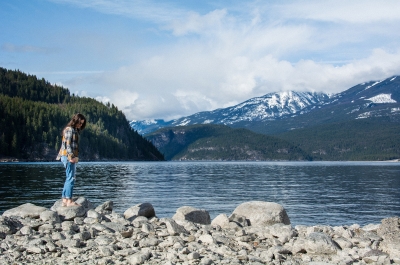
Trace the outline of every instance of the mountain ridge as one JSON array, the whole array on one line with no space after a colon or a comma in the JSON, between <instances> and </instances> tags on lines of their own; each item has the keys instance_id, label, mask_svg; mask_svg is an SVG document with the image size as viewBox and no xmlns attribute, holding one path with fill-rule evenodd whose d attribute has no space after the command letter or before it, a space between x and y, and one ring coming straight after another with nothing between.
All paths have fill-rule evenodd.
<instances>
[{"instance_id":1,"label":"mountain ridge","mask_svg":"<svg viewBox=\"0 0 400 265\"><path fill-rule=\"evenodd\" d=\"M371 116L388 115L397 115L400 100L400 76L393 76L383 80L365 82L352 87L342 92L330 95L322 92L296 92L292 91L269 93L263 96L252 98L234 106L208 111L199 112L192 115L169 121L165 121L161 119L138 121L131 121L130 124L137 132L145 135L158 129L166 127L181 126L197 124L222 124L230 126L234 128L247 128L256 132L268 134L273 134L280 131L271 128L271 131L259 129L261 127L268 126L277 121L280 123L284 120L291 124L295 124L291 120L296 120L300 116L313 113L322 109L340 112L334 109L338 106L348 109L347 117L342 113L343 117L333 117L332 119L338 121L342 118L350 119L363 118L367 118ZM394 104L393 109L385 110L386 104ZM295 125L285 130L291 130L299 127ZM327 117L332 116L324 114ZM353 116L358 113L357 117ZM311 122L311 125L316 125ZM307 127L308 125L302 124Z\"/></svg>"}]
</instances>

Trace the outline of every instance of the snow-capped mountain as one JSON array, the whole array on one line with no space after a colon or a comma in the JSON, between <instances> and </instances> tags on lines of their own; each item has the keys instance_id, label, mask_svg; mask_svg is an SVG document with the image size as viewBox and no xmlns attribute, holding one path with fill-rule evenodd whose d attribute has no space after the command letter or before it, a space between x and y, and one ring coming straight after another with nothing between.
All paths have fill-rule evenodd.
<instances>
[{"instance_id":1,"label":"snow-capped mountain","mask_svg":"<svg viewBox=\"0 0 400 265\"><path fill-rule=\"evenodd\" d=\"M193 124L222 124L234 127L244 127L251 128L255 123L258 127L277 121L281 126L287 123L291 126L282 130L287 130L298 128L296 120L303 127L313 119L317 121L325 122L326 117L332 121L340 119L347 115L349 119L365 118L367 117L383 115L383 113L400 114L399 104L400 100L400 77L396 76L380 81L372 81L357 85L341 93L330 95L322 93L300 92L291 91L274 93L270 93L260 97L253 98L231 107L218 109L213 111L207 111L201 112L185 117L170 121L158 120L132 121L130 126L143 135L164 127L192 125ZM319 112L320 114L305 121L299 117L312 115ZM263 131L261 128L256 131Z\"/></svg>"},{"instance_id":2,"label":"snow-capped mountain","mask_svg":"<svg viewBox=\"0 0 400 265\"><path fill-rule=\"evenodd\" d=\"M142 134L146 134L161 128L169 126L182 126L196 124L218 124L231 125L236 123L245 121L249 122L253 121L272 120L280 118L286 115L291 115L299 113L305 113L316 107L324 104L329 101L329 96L323 93L301 92L287 91L289 92L270 93L260 97L253 98L232 107L218 109L213 111L207 111L201 112L174 120L169 121L165 121L161 119L154 120L132 121L130 126Z\"/></svg>"}]
</instances>

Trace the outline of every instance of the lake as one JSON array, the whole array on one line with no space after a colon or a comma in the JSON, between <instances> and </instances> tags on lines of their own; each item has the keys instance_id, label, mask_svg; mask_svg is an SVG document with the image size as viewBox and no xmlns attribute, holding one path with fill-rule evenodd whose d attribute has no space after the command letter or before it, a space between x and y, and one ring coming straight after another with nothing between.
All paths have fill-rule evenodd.
<instances>
[{"instance_id":1,"label":"lake","mask_svg":"<svg viewBox=\"0 0 400 265\"><path fill-rule=\"evenodd\" d=\"M78 164L74 196L84 196L96 206L108 200L114 201L114 210L121 214L128 208L139 203L149 202L153 205L158 217L172 217L177 209L182 206L191 206L209 211L212 219L223 212L229 216L240 203L254 200L280 203L286 210L293 225L342 225L380 223L381 219L400 215L400 163L392 162L82 162ZM64 180L64 170L60 161L53 163L0 163L0 214L6 210L28 202L49 208L60 198Z\"/></svg>"}]
</instances>

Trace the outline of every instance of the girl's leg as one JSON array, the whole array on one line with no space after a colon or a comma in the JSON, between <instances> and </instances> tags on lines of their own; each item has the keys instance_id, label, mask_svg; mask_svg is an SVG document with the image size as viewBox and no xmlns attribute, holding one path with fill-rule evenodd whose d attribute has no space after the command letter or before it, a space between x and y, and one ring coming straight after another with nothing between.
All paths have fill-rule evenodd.
<instances>
[{"instance_id":1,"label":"girl's leg","mask_svg":"<svg viewBox=\"0 0 400 265\"><path fill-rule=\"evenodd\" d=\"M74 186L75 178L74 180L76 168L76 164L72 163L69 162L65 156L65 159L63 159L63 162L65 166L66 172L66 181L65 179L64 187L62 193L63 203L68 205L72 203L73 190Z\"/></svg>"}]
</instances>

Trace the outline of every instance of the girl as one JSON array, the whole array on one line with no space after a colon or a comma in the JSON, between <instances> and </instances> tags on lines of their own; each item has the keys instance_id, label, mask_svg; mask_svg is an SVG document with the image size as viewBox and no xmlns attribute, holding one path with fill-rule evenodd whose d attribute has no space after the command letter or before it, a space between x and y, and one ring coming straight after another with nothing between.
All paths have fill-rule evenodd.
<instances>
[{"instance_id":1,"label":"girl","mask_svg":"<svg viewBox=\"0 0 400 265\"><path fill-rule=\"evenodd\" d=\"M78 113L79 114L75 114L71 120L64 129L62 135L62 142L60 150L56 159L61 161L63 163L66 170L66 178L64 186L62 193L62 206L80 206L72 200L73 191L75 179L76 165L78 163L79 147L79 133L85 128L86 124L86 119L82 114Z\"/></svg>"}]
</instances>

